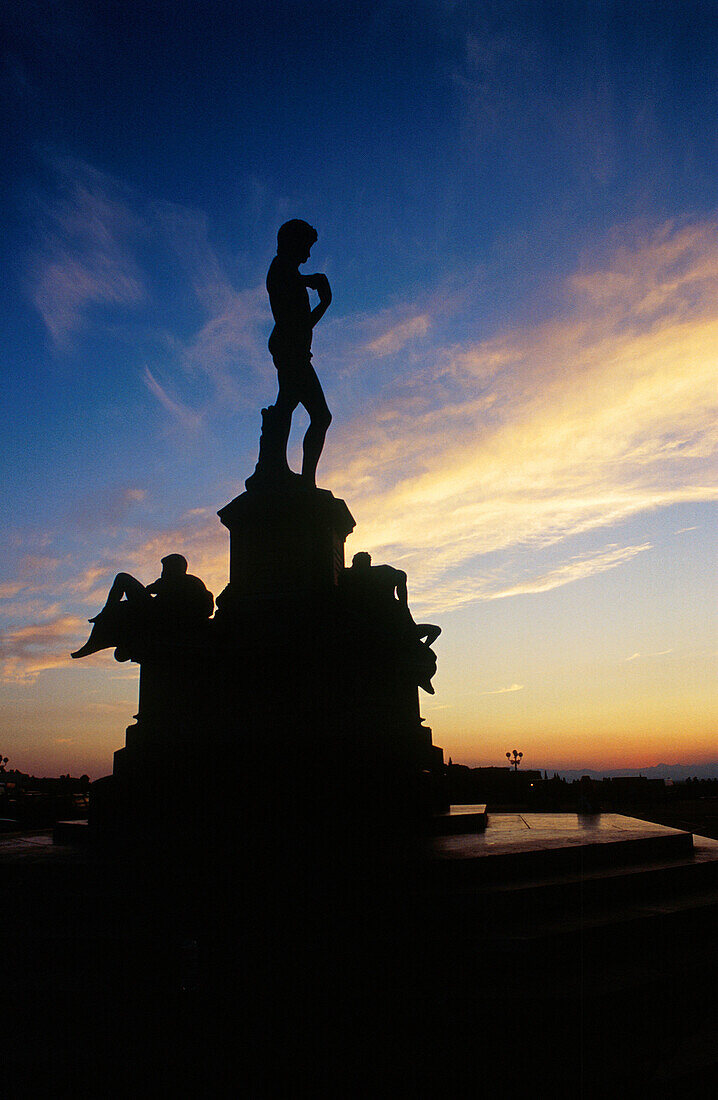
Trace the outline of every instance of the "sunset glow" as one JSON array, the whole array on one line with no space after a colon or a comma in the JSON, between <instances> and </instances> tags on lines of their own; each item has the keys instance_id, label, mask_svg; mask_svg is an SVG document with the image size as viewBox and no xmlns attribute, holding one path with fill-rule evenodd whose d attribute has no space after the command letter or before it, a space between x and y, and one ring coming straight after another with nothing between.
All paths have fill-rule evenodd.
<instances>
[{"instance_id":1,"label":"sunset glow","mask_svg":"<svg viewBox=\"0 0 718 1100\"><path fill-rule=\"evenodd\" d=\"M3 169L11 188L3 246L11 261L4 291L4 539L0 585L0 748L13 766L39 774L107 774L137 706L138 666L115 664L109 651L71 663L117 570L150 582L164 553L179 551L216 596L228 581L228 535L216 516L255 467L261 407L275 400L276 376L266 345L272 321L263 282L282 220L306 217L320 232L306 270L328 272L335 302L314 336L314 358L333 416L318 482L346 500L358 524L346 547L407 571L413 617L442 625L434 696L420 699L436 742L459 763L500 765L516 744L527 768L615 768L718 760L716 711L715 458L718 404L718 248L715 5L419 2L415 19L388 0L342 14L341 6L245 3L232 12L180 4L172 20L162 5L140 2L131 9L40 1L8 18L10 39L2 78L14 107L6 136L15 152ZM299 414L292 438L294 465L306 421Z\"/></svg>"}]
</instances>

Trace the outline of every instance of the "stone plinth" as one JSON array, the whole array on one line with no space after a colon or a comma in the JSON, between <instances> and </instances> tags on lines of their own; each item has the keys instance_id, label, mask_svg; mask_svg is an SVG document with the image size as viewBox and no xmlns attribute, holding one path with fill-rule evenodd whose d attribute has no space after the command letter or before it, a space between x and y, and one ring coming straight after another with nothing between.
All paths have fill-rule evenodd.
<instances>
[{"instance_id":1,"label":"stone plinth","mask_svg":"<svg viewBox=\"0 0 718 1100\"><path fill-rule=\"evenodd\" d=\"M321 489L259 487L246 491L218 512L221 521L230 531L230 590L232 598L313 594L326 593L336 586L339 574L344 565L344 541L356 524L344 501Z\"/></svg>"},{"instance_id":2,"label":"stone plinth","mask_svg":"<svg viewBox=\"0 0 718 1100\"><path fill-rule=\"evenodd\" d=\"M137 646L133 657L141 663L140 699L136 725L128 727L126 745L116 752L111 784L98 788L97 820L122 822L128 833L167 827L218 832L275 830L288 835L332 821L334 827L363 828L370 822L411 823L412 828L442 804L443 760L420 716L415 655L403 631L385 622L370 605L353 603L338 581L344 567L344 541L355 525L346 504L325 490L307 489L298 481L279 485L255 484L220 511L220 519L230 532L230 582L217 601L217 613L200 633Z\"/></svg>"}]
</instances>

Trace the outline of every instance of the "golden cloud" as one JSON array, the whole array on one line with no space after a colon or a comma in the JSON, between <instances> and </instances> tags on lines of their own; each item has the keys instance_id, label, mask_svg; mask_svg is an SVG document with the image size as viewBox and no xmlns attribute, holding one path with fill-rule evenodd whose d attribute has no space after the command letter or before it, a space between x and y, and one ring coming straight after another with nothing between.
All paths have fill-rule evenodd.
<instances>
[{"instance_id":1,"label":"golden cloud","mask_svg":"<svg viewBox=\"0 0 718 1100\"><path fill-rule=\"evenodd\" d=\"M353 547L406 568L419 614L449 610L475 601L538 593L626 564L651 548L647 541L621 545L609 529L635 515L674 504L715 499L716 369L718 354L718 236L713 222L687 227L662 226L647 238L615 241L611 254L586 264L565 281L563 305L550 322L527 324L480 341L431 342L432 318L447 309L438 300L419 315L383 311L376 326L363 317L358 346L366 347L368 330L380 350L410 333L424 336L421 358L414 347L410 372L394 378L353 423L333 425L320 479L347 499L358 524ZM228 537L212 509L191 509L174 528L147 535L128 527L78 578L35 585L23 592L51 592L52 600L99 600L118 570L131 571L147 584L158 575L160 558L170 551L185 553L190 567L217 595L228 581ZM40 668L38 647L5 655L5 669ZM603 531L602 544L577 556L567 545L572 536ZM485 555L503 551L503 567L487 566ZM8 598L20 592L20 582L10 582L3 591ZM530 552L549 549L550 564ZM81 625L72 643L82 642L85 623ZM522 552L522 568L511 561ZM23 637L5 635L19 645Z\"/></svg>"},{"instance_id":2,"label":"golden cloud","mask_svg":"<svg viewBox=\"0 0 718 1100\"><path fill-rule=\"evenodd\" d=\"M716 444L718 329L718 236L713 222L676 229L665 225L646 240L620 244L604 265L569 277L562 312L549 323L527 325L480 342L436 347L382 406L383 417L363 415L334 438L329 453L332 483L351 501L363 547L402 564L420 583L417 592L423 604L454 606L469 599L497 598L492 584L482 583L480 556L493 551L560 544L575 534L610 527L637 514L676 503L714 500L718 494L712 458ZM505 586L505 595L541 590L576 579L582 569L569 561L545 577ZM603 559L605 569L627 560L645 546L620 551ZM460 582L449 581L458 568L464 573Z\"/></svg>"}]
</instances>

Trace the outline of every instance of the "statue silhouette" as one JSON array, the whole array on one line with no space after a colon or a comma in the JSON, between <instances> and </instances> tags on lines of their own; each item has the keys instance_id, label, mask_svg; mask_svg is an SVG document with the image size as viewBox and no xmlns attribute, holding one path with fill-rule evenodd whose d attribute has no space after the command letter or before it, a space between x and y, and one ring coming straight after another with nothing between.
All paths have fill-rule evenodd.
<instances>
[{"instance_id":1,"label":"statue silhouette","mask_svg":"<svg viewBox=\"0 0 718 1100\"><path fill-rule=\"evenodd\" d=\"M262 434L256 474L277 480L291 476L286 455L293 411L301 403L310 415L310 423L303 441L302 481L310 487L315 486L317 467L331 418L322 388L311 361L312 331L331 303L332 293L325 274L302 275L297 269L308 260L312 246L317 240L317 231L305 221L294 219L280 226L277 237L277 254L270 265L266 283L275 324L268 344L278 375L278 393L275 405L262 411ZM319 293L319 304L311 310L307 287Z\"/></svg>"},{"instance_id":2,"label":"statue silhouette","mask_svg":"<svg viewBox=\"0 0 718 1100\"><path fill-rule=\"evenodd\" d=\"M351 569L345 569L341 577L341 587L345 598L354 611L355 619L362 624L362 632L373 636L372 649L382 640L404 656L420 687L430 694L434 694L431 678L436 670L436 657L430 646L441 634L441 628L433 624L415 623L408 606L407 579L405 572L388 565L372 566L369 553L360 552L353 556Z\"/></svg>"},{"instance_id":3,"label":"statue silhouette","mask_svg":"<svg viewBox=\"0 0 718 1100\"><path fill-rule=\"evenodd\" d=\"M312 333L332 301L325 274L300 275L318 235L308 223L293 219L279 228L276 253L266 277L274 324L268 344L279 377L276 403L263 411L258 465L240 493L217 513L230 535L229 582L216 603L200 579L187 575L187 561L176 553L163 558L162 576L147 587L128 573L118 573L86 643L71 655L76 659L113 646L116 659L140 664L139 707L124 747L115 753L112 780L93 795L95 832L115 843L138 843L144 852L146 835L153 834L164 847L167 829L176 829L202 861L217 845L234 860L236 827L249 827L254 840L240 860L252 863L267 835L281 865L314 848L361 847L386 826L405 836L433 806L443 806L443 760L420 716L419 687L432 694L436 657L430 647L440 628L414 622L408 605L406 573L387 565L372 566L370 555L358 553L350 570L344 568L344 542L356 524L345 502L316 487L317 468L331 416L312 362ZM309 413L301 475L287 465L287 445L294 409L301 403ZM201 735L205 770L214 777L211 806L199 802L193 770L185 764ZM312 310L308 289L318 292L318 302Z\"/></svg>"},{"instance_id":4,"label":"statue silhouette","mask_svg":"<svg viewBox=\"0 0 718 1100\"><path fill-rule=\"evenodd\" d=\"M153 627L171 633L191 630L209 618L214 608L214 597L199 578L187 573L187 562L183 555L174 553L162 558L162 575L147 587L129 573L120 573L115 577L104 606L97 616L89 620L93 625L89 639L81 648L71 654L72 658L80 658L110 647L116 646L115 658L119 661L130 660L132 647Z\"/></svg>"}]
</instances>

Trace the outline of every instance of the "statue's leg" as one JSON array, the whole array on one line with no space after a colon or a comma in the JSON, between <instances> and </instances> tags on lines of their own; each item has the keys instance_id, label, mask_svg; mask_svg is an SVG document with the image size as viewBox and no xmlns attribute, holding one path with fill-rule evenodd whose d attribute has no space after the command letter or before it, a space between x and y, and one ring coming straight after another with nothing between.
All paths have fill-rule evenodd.
<instances>
[{"instance_id":1,"label":"statue's leg","mask_svg":"<svg viewBox=\"0 0 718 1100\"><path fill-rule=\"evenodd\" d=\"M283 366L277 366L279 386L277 398L274 407L274 422L273 429L276 433L275 440L276 453L272 456L278 465L287 466L287 449L291 426L291 421L293 413L299 403L299 396L292 372Z\"/></svg>"},{"instance_id":2,"label":"statue's leg","mask_svg":"<svg viewBox=\"0 0 718 1100\"><path fill-rule=\"evenodd\" d=\"M426 646L430 647L434 643L441 633L441 628L433 624L420 623L416 625L419 638Z\"/></svg>"},{"instance_id":3,"label":"statue's leg","mask_svg":"<svg viewBox=\"0 0 718 1100\"><path fill-rule=\"evenodd\" d=\"M107 611L116 607L124 597L134 602L149 598L144 585L130 574L122 572L117 574L110 588L106 602L104 606L97 616L88 621L97 622Z\"/></svg>"},{"instance_id":4,"label":"statue's leg","mask_svg":"<svg viewBox=\"0 0 718 1100\"><path fill-rule=\"evenodd\" d=\"M74 658L80 658L117 645L118 633L126 617L124 612L129 604L135 608L151 601L151 597L141 582L128 573L119 573L115 578L108 594L107 601L98 615L89 620L93 625L90 636L85 644L70 655ZM126 602L121 602L125 596Z\"/></svg>"},{"instance_id":5,"label":"statue's leg","mask_svg":"<svg viewBox=\"0 0 718 1100\"><path fill-rule=\"evenodd\" d=\"M76 651L71 653L71 657L77 659L108 648L113 647L116 643L114 631L112 628L112 624L108 624L106 617L101 618L97 616L97 621L90 620L93 624L91 632L87 641L81 648Z\"/></svg>"},{"instance_id":6,"label":"statue's leg","mask_svg":"<svg viewBox=\"0 0 718 1100\"><path fill-rule=\"evenodd\" d=\"M303 442L303 455L302 478L312 485L316 484L316 471L323 448L327 431L332 419L320 382L312 366L308 365L303 374L300 400L310 415L310 423Z\"/></svg>"}]
</instances>

